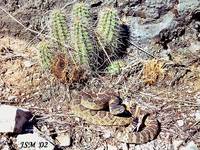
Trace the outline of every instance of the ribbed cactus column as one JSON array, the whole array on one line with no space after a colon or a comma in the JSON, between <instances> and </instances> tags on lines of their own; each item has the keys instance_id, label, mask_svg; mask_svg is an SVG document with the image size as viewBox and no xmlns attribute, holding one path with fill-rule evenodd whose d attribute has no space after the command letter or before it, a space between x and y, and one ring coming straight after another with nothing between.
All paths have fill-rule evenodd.
<instances>
[{"instance_id":1,"label":"ribbed cactus column","mask_svg":"<svg viewBox=\"0 0 200 150\"><path fill-rule=\"evenodd\" d=\"M118 40L119 34L119 18L117 12L117 10L113 8L104 8L99 14L97 28L96 26L96 31L99 37L100 37L100 41L105 47L108 46L112 49L112 48L116 48Z\"/></svg>"},{"instance_id":2,"label":"ribbed cactus column","mask_svg":"<svg viewBox=\"0 0 200 150\"><path fill-rule=\"evenodd\" d=\"M67 42L69 39L69 34L67 28L65 15L62 12L62 11L56 9L54 10L53 10L50 17L51 21L51 33L54 38L55 38L58 45L59 50L62 52L66 53L66 47L64 46Z\"/></svg>"},{"instance_id":3,"label":"ribbed cactus column","mask_svg":"<svg viewBox=\"0 0 200 150\"><path fill-rule=\"evenodd\" d=\"M89 24L90 26L89 20L90 22L90 16L88 8L86 7L84 3L76 3L73 8L72 11L72 24L71 33L72 41L72 45L76 52L75 51L75 56L78 63L83 64L90 65L90 56L94 49L94 46L92 38L92 32L89 32L90 29L91 31Z\"/></svg>"},{"instance_id":4,"label":"ribbed cactus column","mask_svg":"<svg viewBox=\"0 0 200 150\"><path fill-rule=\"evenodd\" d=\"M125 65L125 62L121 60L116 60L112 62L111 63L107 68L107 72L112 75L116 75L120 73Z\"/></svg>"},{"instance_id":5,"label":"ribbed cactus column","mask_svg":"<svg viewBox=\"0 0 200 150\"><path fill-rule=\"evenodd\" d=\"M38 45L37 50L38 48L38 55L40 62L41 65L43 69L49 70L51 66L53 56L50 50L48 43L44 41L41 41Z\"/></svg>"},{"instance_id":6,"label":"ribbed cactus column","mask_svg":"<svg viewBox=\"0 0 200 150\"><path fill-rule=\"evenodd\" d=\"M75 18L76 21L77 19L81 20L81 23L85 25L89 25L90 19L91 19L90 16L91 18L90 14L89 9L86 5L85 3L81 2L80 3L76 3L73 7L72 12L72 22Z\"/></svg>"}]
</instances>

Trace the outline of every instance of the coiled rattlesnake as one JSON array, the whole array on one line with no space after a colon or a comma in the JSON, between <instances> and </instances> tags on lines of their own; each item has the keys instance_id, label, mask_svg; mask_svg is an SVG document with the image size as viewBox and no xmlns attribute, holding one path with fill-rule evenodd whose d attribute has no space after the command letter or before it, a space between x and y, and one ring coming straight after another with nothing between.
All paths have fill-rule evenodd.
<instances>
[{"instance_id":1,"label":"coiled rattlesnake","mask_svg":"<svg viewBox=\"0 0 200 150\"><path fill-rule=\"evenodd\" d=\"M150 141L154 139L157 135L159 131L159 127L157 119L151 115L146 115L146 119L144 116L138 116L143 122L144 120L144 126L145 126L141 131L133 132L133 130L129 128L131 127L136 129L138 127L133 123L132 123L134 119L138 119L135 116L125 109L127 109L122 105L120 105L119 98L113 93L106 92L102 93L87 92L83 92L79 94L79 98L72 102L71 106L71 110L74 115L83 119L87 122L97 125L118 126L120 126L114 135L114 136L117 140L122 142L129 143L142 144ZM109 105L109 108L110 112L105 110ZM121 127L123 126L129 126L127 127Z\"/></svg>"}]
</instances>

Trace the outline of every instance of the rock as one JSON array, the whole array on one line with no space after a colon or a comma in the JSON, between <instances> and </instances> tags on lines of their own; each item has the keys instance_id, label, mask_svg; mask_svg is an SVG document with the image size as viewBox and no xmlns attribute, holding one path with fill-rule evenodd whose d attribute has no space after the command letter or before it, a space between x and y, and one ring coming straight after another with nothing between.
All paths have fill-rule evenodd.
<instances>
[{"instance_id":1,"label":"rock","mask_svg":"<svg viewBox=\"0 0 200 150\"><path fill-rule=\"evenodd\" d=\"M108 144L107 147L108 150L117 150L119 149L115 146Z\"/></svg>"},{"instance_id":2,"label":"rock","mask_svg":"<svg viewBox=\"0 0 200 150\"><path fill-rule=\"evenodd\" d=\"M129 150L127 143L121 143L120 145L120 149L123 150Z\"/></svg>"},{"instance_id":3,"label":"rock","mask_svg":"<svg viewBox=\"0 0 200 150\"><path fill-rule=\"evenodd\" d=\"M10 150L9 146L8 145L4 145L6 146L3 146L2 150Z\"/></svg>"},{"instance_id":4,"label":"rock","mask_svg":"<svg viewBox=\"0 0 200 150\"><path fill-rule=\"evenodd\" d=\"M58 136L57 135L56 139L58 142L60 147L63 147L61 146L66 147L71 145L71 139L70 134L62 134Z\"/></svg>"},{"instance_id":5,"label":"rock","mask_svg":"<svg viewBox=\"0 0 200 150\"><path fill-rule=\"evenodd\" d=\"M183 0L179 1L179 3L177 7L178 12L182 15L187 12L189 13L190 12L196 8L198 8L200 5L200 1L198 0Z\"/></svg>"},{"instance_id":6,"label":"rock","mask_svg":"<svg viewBox=\"0 0 200 150\"><path fill-rule=\"evenodd\" d=\"M105 147L103 146L101 146L96 149L97 150L105 150Z\"/></svg>"},{"instance_id":7,"label":"rock","mask_svg":"<svg viewBox=\"0 0 200 150\"><path fill-rule=\"evenodd\" d=\"M182 127L184 125L184 121L182 120L178 120L177 123L179 127Z\"/></svg>"},{"instance_id":8,"label":"rock","mask_svg":"<svg viewBox=\"0 0 200 150\"><path fill-rule=\"evenodd\" d=\"M196 144L192 141L188 143L185 147L180 149L181 150L198 150L198 148Z\"/></svg>"},{"instance_id":9,"label":"rock","mask_svg":"<svg viewBox=\"0 0 200 150\"><path fill-rule=\"evenodd\" d=\"M103 136L106 140L107 139L111 137L112 135L111 131L107 130L105 130Z\"/></svg>"},{"instance_id":10,"label":"rock","mask_svg":"<svg viewBox=\"0 0 200 150\"><path fill-rule=\"evenodd\" d=\"M42 150L53 150L54 148L54 143L51 142L42 137L36 133L32 133L34 134L26 134L18 135L17 138L17 143L18 149L23 150L28 150L26 149L33 150L37 150L35 149Z\"/></svg>"},{"instance_id":11,"label":"rock","mask_svg":"<svg viewBox=\"0 0 200 150\"><path fill-rule=\"evenodd\" d=\"M27 60L28 61L24 61L24 65L27 69L28 68L35 64L34 62Z\"/></svg>"},{"instance_id":12,"label":"rock","mask_svg":"<svg viewBox=\"0 0 200 150\"><path fill-rule=\"evenodd\" d=\"M8 99L8 101L13 101L17 99L17 96L9 96Z\"/></svg>"},{"instance_id":13,"label":"rock","mask_svg":"<svg viewBox=\"0 0 200 150\"><path fill-rule=\"evenodd\" d=\"M197 110L195 114L195 119L196 121L200 121L200 110Z\"/></svg>"},{"instance_id":14,"label":"rock","mask_svg":"<svg viewBox=\"0 0 200 150\"><path fill-rule=\"evenodd\" d=\"M23 130L25 122L26 124L32 117L32 115L30 111L25 109L19 108L13 107L15 106L4 105L0 105L0 132L8 132L21 133Z\"/></svg>"},{"instance_id":15,"label":"rock","mask_svg":"<svg viewBox=\"0 0 200 150\"><path fill-rule=\"evenodd\" d=\"M169 13L163 16L154 23L150 22L151 23L141 23L142 20L138 17L133 18L131 22L130 30L131 32L131 36L134 38L132 39L141 40L149 39L153 37L154 37L160 33L160 31L164 29L169 27L172 23L173 22L174 14L170 12Z\"/></svg>"},{"instance_id":16,"label":"rock","mask_svg":"<svg viewBox=\"0 0 200 150\"><path fill-rule=\"evenodd\" d=\"M200 92L199 92L193 97L196 99L197 105L199 105L200 108Z\"/></svg>"},{"instance_id":17,"label":"rock","mask_svg":"<svg viewBox=\"0 0 200 150\"><path fill-rule=\"evenodd\" d=\"M181 140L174 140L173 142L173 146L174 150L178 150L179 146L184 142Z\"/></svg>"}]
</instances>

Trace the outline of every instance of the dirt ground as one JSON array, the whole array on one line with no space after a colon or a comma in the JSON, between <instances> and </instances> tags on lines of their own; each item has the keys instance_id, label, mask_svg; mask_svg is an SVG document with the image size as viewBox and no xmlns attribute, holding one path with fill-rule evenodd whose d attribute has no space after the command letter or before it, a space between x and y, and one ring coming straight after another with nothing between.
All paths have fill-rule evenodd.
<instances>
[{"instance_id":1,"label":"dirt ground","mask_svg":"<svg viewBox=\"0 0 200 150\"><path fill-rule=\"evenodd\" d=\"M0 43L0 103L11 105L28 109L34 114L37 120L37 127L45 134L50 135L64 133L69 133L72 140L71 146L62 149L68 149L81 150L88 149L109 150L113 149L132 150L146 150L158 149L169 150L183 148L193 141L197 147L200 148L199 116L200 106L200 44L196 35L198 32L192 28L195 23L191 21L185 28L185 33L181 36L167 42L160 39L160 43L153 39L152 43L149 47L157 51L166 44L172 50L171 57L174 59L168 60L156 56L156 64L163 63L163 68L156 69L148 64L152 64L150 59L135 58L137 52L137 48L132 48L132 51L128 51L127 60L134 63L141 62L143 66L140 70L135 72L135 65L130 63L130 66L121 74L115 77L105 76L94 77L90 78L85 85L77 85L70 87L57 81L52 75L42 70L38 61L37 54L37 42L40 38L36 38L35 33L25 30L21 25L20 29L18 23L4 13L3 20L9 20L17 26L11 28L6 22L0 33L1 34ZM96 89L101 88L105 89L111 88L118 92L122 99L132 98L143 110L155 113L159 121L161 129L158 137L154 140L148 143L140 145L129 144L117 142L112 136L114 129L113 127L99 126L92 125L77 117L70 113L70 104L71 99L69 93L72 92L79 93L77 92L88 88L92 88ZM53 0L45 4L41 3L41 13L43 8L50 9L53 7L60 7L53 4ZM36 29L34 24L24 23L28 18L24 18L22 23L28 28L33 24L33 30L40 31L42 26ZM14 6L18 7L20 2L16 1L17 5L13 4L8 9L12 8L16 15L19 15ZM5 136L11 141L15 139L15 136ZM31 13L26 16L34 14L34 11L29 10ZM28 8L28 3L24 9ZM44 11L42 14L48 13Z\"/></svg>"}]
</instances>

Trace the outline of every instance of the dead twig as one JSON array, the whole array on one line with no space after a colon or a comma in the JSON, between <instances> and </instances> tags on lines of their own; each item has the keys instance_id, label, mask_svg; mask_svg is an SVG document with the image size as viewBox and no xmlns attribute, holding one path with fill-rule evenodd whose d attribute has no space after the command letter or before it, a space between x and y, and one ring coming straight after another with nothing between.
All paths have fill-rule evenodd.
<instances>
[{"instance_id":1,"label":"dead twig","mask_svg":"<svg viewBox=\"0 0 200 150\"><path fill-rule=\"evenodd\" d=\"M141 51L154 58L156 57L151 54L147 52L143 49L131 41L130 40L130 44L137 48L137 49Z\"/></svg>"}]
</instances>

